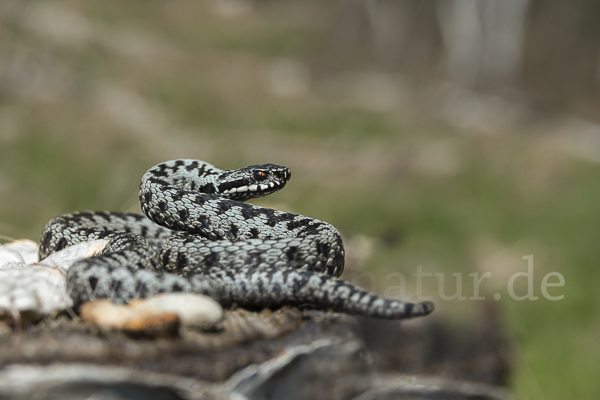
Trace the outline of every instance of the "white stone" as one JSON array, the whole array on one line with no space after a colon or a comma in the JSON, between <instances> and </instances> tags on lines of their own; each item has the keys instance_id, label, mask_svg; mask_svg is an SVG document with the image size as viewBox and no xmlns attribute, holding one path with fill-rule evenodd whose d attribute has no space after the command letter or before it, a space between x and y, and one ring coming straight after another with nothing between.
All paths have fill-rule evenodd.
<instances>
[{"instance_id":1,"label":"white stone","mask_svg":"<svg viewBox=\"0 0 600 400\"><path fill-rule=\"evenodd\" d=\"M158 334L163 333L172 333L174 326L182 325L202 329L210 329L223 318L223 311L220 305L206 296L188 293L171 293L154 296L146 299L136 299L125 305L117 305L107 299L95 300L81 305L81 316L85 320L103 328L124 330L129 332Z\"/></svg>"},{"instance_id":2,"label":"white stone","mask_svg":"<svg viewBox=\"0 0 600 400\"><path fill-rule=\"evenodd\" d=\"M16 312L32 311L36 314L48 315L55 311L62 310L71 306L72 302L66 291L66 276L58 269L41 265L25 265L21 268L0 270L0 310L12 314Z\"/></svg>"},{"instance_id":3,"label":"white stone","mask_svg":"<svg viewBox=\"0 0 600 400\"><path fill-rule=\"evenodd\" d=\"M32 240L26 239L21 239L11 242L7 243L2 247L8 248L15 251L20 254L25 264L32 264L38 262L38 244Z\"/></svg>"},{"instance_id":4,"label":"white stone","mask_svg":"<svg viewBox=\"0 0 600 400\"><path fill-rule=\"evenodd\" d=\"M160 310L169 313L173 313L178 315L183 326L188 326L201 329L208 329L212 327L223 318L223 309L216 301L204 295L189 293L168 293L160 294L137 302L132 306L137 310L142 310L145 308L150 308Z\"/></svg>"},{"instance_id":5,"label":"white stone","mask_svg":"<svg viewBox=\"0 0 600 400\"><path fill-rule=\"evenodd\" d=\"M42 261L43 265L49 266L57 268L66 273L72 264L79 259L91 257L100 253L109 241L105 239L99 239L97 240L80 243L66 248L49 256Z\"/></svg>"},{"instance_id":6,"label":"white stone","mask_svg":"<svg viewBox=\"0 0 600 400\"><path fill-rule=\"evenodd\" d=\"M31 312L35 315L49 315L54 312L68 308L72 306L72 301L67 292L66 281L66 273L71 264L79 259L98 254L107 244L108 240L97 240L78 244L57 252L43 260L42 264L34 264L37 260L37 243L29 240L18 240L13 242L0 246L0 312L13 315L27 311Z\"/></svg>"},{"instance_id":7,"label":"white stone","mask_svg":"<svg viewBox=\"0 0 600 400\"><path fill-rule=\"evenodd\" d=\"M1 245L0 246L0 269L10 268L14 268L17 264L25 265L24 261L20 254L16 251Z\"/></svg>"}]
</instances>

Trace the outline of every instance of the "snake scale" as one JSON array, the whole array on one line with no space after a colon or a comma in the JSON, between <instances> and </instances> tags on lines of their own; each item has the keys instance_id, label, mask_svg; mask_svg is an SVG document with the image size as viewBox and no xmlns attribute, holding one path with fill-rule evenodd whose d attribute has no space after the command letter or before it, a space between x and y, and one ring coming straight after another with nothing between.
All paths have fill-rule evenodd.
<instances>
[{"instance_id":1,"label":"snake scale","mask_svg":"<svg viewBox=\"0 0 600 400\"><path fill-rule=\"evenodd\" d=\"M344 247L339 233L331 224L309 217L253 205L243 201L276 192L285 186L291 176L289 168L270 164L256 165L234 170L221 170L204 161L181 159L161 163L148 170L142 178L139 195L142 210L146 217L140 214L113 212L75 212L55 218L46 225L40 240L40 260L70 245L96 239L108 239L108 243L100 255L76 261L70 268L67 275L69 292L75 306L96 298L109 298L118 303L125 303L134 298L146 297L159 293L184 291L208 295L224 306L236 305L248 308L276 307L286 305L305 306L363 316L393 319L410 318L429 314L433 309L432 302L409 303L385 299L365 291L339 278L344 266Z\"/></svg>"}]
</instances>

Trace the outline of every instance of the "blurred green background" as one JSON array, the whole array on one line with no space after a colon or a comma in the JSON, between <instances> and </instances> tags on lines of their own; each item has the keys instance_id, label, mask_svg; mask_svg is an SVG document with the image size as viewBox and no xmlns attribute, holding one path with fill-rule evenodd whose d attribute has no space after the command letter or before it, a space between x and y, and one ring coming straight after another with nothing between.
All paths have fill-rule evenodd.
<instances>
[{"instance_id":1,"label":"blurred green background","mask_svg":"<svg viewBox=\"0 0 600 400\"><path fill-rule=\"evenodd\" d=\"M460 273L464 297L474 296L471 273L492 274L482 282L479 295L498 307L517 352L510 385L517 399L597 399L600 395L600 296L594 294L600 278L600 206L600 6L594 1L461 0L431 1L306 0L302 1L223 0L199 2L123 1L1 1L0 12L0 235L37 240L47 220L62 213L85 209L138 211L137 186L147 167L176 158L199 158L226 169L267 162L291 167L294 177L284 191L256 203L309 215L332 223L343 232L348 249L347 278L382 294L394 295L392 273L406 276L406 298L417 297L414 272L444 273L445 295L457 292L453 274ZM425 279L424 294L433 295L439 317L458 324L476 318L484 300L442 300L436 276ZM526 255L534 255L533 288L538 300L514 300L506 290L512 274L527 271ZM540 289L543 278L552 271L564 275L565 285L548 289L551 296L565 296L556 302L545 299ZM517 278L516 294L526 294L526 278Z\"/></svg>"}]
</instances>

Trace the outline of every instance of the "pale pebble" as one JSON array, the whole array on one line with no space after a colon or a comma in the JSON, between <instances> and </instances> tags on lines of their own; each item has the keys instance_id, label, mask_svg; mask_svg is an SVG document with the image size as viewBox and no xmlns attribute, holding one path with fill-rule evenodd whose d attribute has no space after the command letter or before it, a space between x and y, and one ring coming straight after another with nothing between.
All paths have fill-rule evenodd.
<instances>
[{"instance_id":1,"label":"pale pebble","mask_svg":"<svg viewBox=\"0 0 600 400\"><path fill-rule=\"evenodd\" d=\"M0 245L0 269L11 268L15 268L15 264L25 265L24 260L18 252L3 245Z\"/></svg>"},{"instance_id":2,"label":"pale pebble","mask_svg":"<svg viewBox=\"0 0 600 400\"><path fill-rule=\"evenodd\" d=\"M105 247L108 242L105 238L81 243L66 248L49 256L42 261L41 264L57 268L66 273L71 265L76 261L83 258L88 258L99 254Z\"/></svg>"},{"instance_id":3,"label":"pale pebble","mask_svg":"<svg viewBox=\"0 0 600 400\"><path fill-rule=\"evenodd\" d=\"M137 309L156 309L165 312L177 314L181 320L182 326L188 326L200 329L209 329L215 326L223 317L223 310L219 303L207 296L191 293L164 293L145 299L135 300L131 305Z\"/></svg>"},{"instance_id":4,"label":"pale pebble","mask_svg":"<svg viewBox=\"0 0 600 400\"><path fill-rule=\"evenodd\" d=\"M85 303L81 306L80 311L81 316L85 321L90 322L101 328L108 329L118 329L135 336L158 337L168 337L176 335L180 324L180 319L176 314L164 312L161 310L152 308L138 309L134 306L128 305L118 305L107 299L100 299Z\"/></svg>"},{"instance_id":5,"label":"pale pebble","mask_svg":"<svg viewBox=\"0 0 600 400\"><path fill-rule=\"evenodd\" d=\"M26 261L37 260L37 244L31 240L22 239L0 246L0 314L12 316L16 313L30 312L33 316L43 316L72 307L72 301L67 292L66 273L71 265L79 259L96 255L106 246L107 240L99 240L77 244L62 250L46 258L39 264L27 264ZM32 254L35 248L35 259Z\"/></svg>"},{"instance_id":6,"label":"pale pebble","mask_svg":"<svg viewBox=\"0 0 600 400\"><path fill-rule=\"evenodd\" d=\"M206 296L189 293L170 293L161 294L145 299L136 299L126 305L118 305L106 299L95 300L81 305L81 314L83 319L104 328L131 330L140 332L150 328L155 329L155 325L161 324L175 315L182 325L200 329L209 329L216 325L223 317L222 307L214 300Z\"/></svg>"},{"instance_id":7,"label":"pale pebble","mask_svg":"<svg viewBox=\"0 0 600 400\"><path fill-rule=\"evenodd\" d=\"M39 315L47 315L72 306L72 302L66 291L66 279L64 274L58 269L41 265L25 265L21 268L0 270L0 310L7 314L18 312L30 311Z\"/></svg>"},{"instance_id":8,"label":"pale pebble","mask_svg":"<svg viewBox=\"0 0 600 400\"><path fill-rule=\"evenodd\" d=\"M33 264L38 262L38 244L34 241L27 239L20 239L4 244L4 247L8 248L17 252L22 258L25 264Z\"/></svg>"}]
</instances>

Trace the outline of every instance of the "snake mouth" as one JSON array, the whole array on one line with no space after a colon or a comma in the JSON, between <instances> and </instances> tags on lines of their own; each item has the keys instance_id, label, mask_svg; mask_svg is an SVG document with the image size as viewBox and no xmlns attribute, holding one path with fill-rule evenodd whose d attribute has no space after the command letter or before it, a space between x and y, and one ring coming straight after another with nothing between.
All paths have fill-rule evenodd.
<instances>
[{"instance_id":1,"label":"snake mouth","mask_svg":"<svg viewBox=\"0 0 600 400\"><path fill-rule=\"evenodd\" d=\"M240 199L245 198L251 198L264 196L278 191L284 187L286 182L280 183L272 182L267 183L269 184L254 184L247 186L242 186L224 191L220 193L230 198Z\"/></svg>"}]
</instances>

